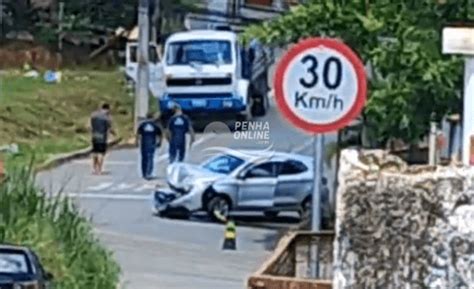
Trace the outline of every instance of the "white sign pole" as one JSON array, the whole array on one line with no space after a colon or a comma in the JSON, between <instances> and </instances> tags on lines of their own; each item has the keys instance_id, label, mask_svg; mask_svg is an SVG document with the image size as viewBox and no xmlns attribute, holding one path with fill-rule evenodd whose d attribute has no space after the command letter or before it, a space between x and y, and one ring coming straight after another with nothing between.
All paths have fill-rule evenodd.
<instances>
[{"instance_id":1,"label":"white sign pole","mask_svg":"<svg viewBox=\"0 0 474 289\"><path fill-rule=\"evenodd\" d=\"M471 155L471 148L474 144L471 144L471 138L474 137L474 56L469 56L471 57L466 57L465 62L464 87L464 102L463 125L463 135L462 160L464 165L472 165L470 161L472 156Z\"/></svg>"},{"instance_id":2,"label":"white sign pole","mask_svg":"<svg viewBox=\"0 0 474 289\"><path fill-rule=\"evenodd\" d=\"M313 183L312 208L311 212L312 212L311 228L313 232L317 233L321 232L322 219L321 208L321 191L323 168L323 153L324 139L323 134L318 133L314 137L314 172ZM319 249L317 245L312 239L310 249L310 265L309 263L310 276L315 279L319 278Z\"/></svg>"},{"instance_id":3,"label":"white sign pole","mask_svg":"<svg viewBox=\"0 0 474 289\"><path fill-rule=\"evenodd\" d=\"M322 219L321 212L321 182L323 171L323 134L316 134L314 138L314 177L312 201L312 220L311 227L313 232L320 232L321 230Z\"/></svg>"}]
</instances>

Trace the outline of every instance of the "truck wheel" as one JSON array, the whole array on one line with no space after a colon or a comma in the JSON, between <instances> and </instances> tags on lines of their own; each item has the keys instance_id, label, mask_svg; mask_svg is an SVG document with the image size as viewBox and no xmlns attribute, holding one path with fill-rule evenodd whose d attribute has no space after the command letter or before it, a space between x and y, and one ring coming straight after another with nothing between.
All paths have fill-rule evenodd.
<instances>
[{"instance_id":1,"label":"truck wheel","mask_svg":"<svg viewBox=\"0 0 474 289\"><path fill-rule=\"evenodd\" d=\"M247 101L247 105L245 110L240 114L238 116L237 120L240 121L249 121L252 119L253 115L253 109L254 103L253 99L249 97Z\"/></svg>"},{"instance_id":2,"label":"truck wheel","mask_svg":"<svg viewBox=\"0 0 474 289\"><path fill-rule=\"evenodd\" d=\"M268 105L268 101L267 97L259 96L255 98L255 100L253 108L253 114L256 116L265 116L267 112Z\"/></svg>"}]
</instances>

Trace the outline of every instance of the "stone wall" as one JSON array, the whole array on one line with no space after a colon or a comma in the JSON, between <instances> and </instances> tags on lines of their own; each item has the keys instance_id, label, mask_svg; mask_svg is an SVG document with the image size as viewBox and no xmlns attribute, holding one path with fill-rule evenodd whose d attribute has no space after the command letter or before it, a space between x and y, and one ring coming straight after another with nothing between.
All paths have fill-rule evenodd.
<instances>
[{"instance_id":1,"label":"stone wall","mask_svg":"<svg viewBox=\"0 0 474 289\"><path fill-rule=\"evenodd\" d=\"M398 158L379 151L360 152L353 150L347 150L342 153L339 176L340 184L338 191L335 254L334 285L336 289L412 289L425 288L456 289L474 289L474 169L455 167L410 167Z\"/></svg>"}]
</instances>

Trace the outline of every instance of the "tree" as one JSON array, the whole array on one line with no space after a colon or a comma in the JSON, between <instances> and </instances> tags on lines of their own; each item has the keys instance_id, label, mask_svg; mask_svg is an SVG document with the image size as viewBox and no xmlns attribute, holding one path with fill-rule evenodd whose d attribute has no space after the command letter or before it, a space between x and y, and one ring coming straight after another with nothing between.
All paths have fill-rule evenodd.
<instances>
[{"instance_id":1,"label":"tree","mask_svg":"<svg viewBox=\"0 0 474 289\"><path fill-rule=\"evenodd\" d=\"M159 0L160 4L160 15L157 22L157 30L160 35L171 33L180 30L184 29L184 20L186 13L193 11L199 3L201 1L193 0Z\"/></svg>"},{"instance_id":2,"label":"tree","mask_svg":"<svg viewBox=\"0 0 474 289\"><path fill-rule=\"evenodd\" d=\"M244 36L244 40L254 36L271 45L285 45L312 36L336 37L341 39L354 49L365 62L373 68L373 75L369 83L369 97L364 113L365 125L367 129L380 145L384 145L392 138L397 138L411 144L417 143L428 131L431 118L441 119L445 115L458 110L462 85L462 65L459 58L441 55L441 28L451 22L463 19L472 14L473 5L466 1L464 6L455 0L447 1L441 4L433 0L402 0L394 2L389 0L370 1L364 0L345 1L341 0L326 1L322 0L314 0L307 4L298 6L290 13L270 22L248 28Z\"/></svg>"}]
</instances>

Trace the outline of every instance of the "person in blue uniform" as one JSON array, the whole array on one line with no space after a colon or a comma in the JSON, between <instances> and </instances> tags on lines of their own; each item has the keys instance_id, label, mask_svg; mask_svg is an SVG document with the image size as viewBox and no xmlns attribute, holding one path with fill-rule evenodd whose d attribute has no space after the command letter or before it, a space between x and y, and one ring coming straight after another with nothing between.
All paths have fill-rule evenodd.
<instances>
[{"instance_id":1,"label":"person in blue uniform","mask_svg":"<svg viewBox=\"0 0 474 289\"><path fill-rule=\"evenodd\" d=\"M141 163L142 175L144 179L149 180L153 178L154 157L157 146L158 148L161 144L162 130L153 117L153 113L148 113L146 119L139 126L137 132L141 155Z\"/></svg>"},{"instance_id":2,"label":"person in blue uniform","mask_svg":"<svg viewBox=\"0 0 474 289\"><path fill-rule=\"evenodd\" d=\"M195 136L191 121L188 116L184 115L181 108L179 105L175 104L173 108L173 116L169 119L168 124L169 155L169 159L170 163L178 162L182 162L184 160L186 152L186 135L189 134L191 138L191 144L194 142Z\"/></svg>"}]
</instances>

